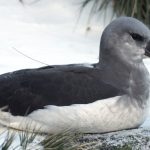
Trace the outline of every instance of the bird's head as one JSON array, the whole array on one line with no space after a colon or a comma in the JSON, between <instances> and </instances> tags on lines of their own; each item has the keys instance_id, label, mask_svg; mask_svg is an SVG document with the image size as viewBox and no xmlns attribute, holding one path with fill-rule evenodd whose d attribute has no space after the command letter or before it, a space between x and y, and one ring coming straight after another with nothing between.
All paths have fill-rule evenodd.
<instances>
[{"instance_id":1,"label":"bird's head","mask_svg":"<svg viewBox=\"0 0 150 150\"><path fill-rule=\"evenodd\" d=\"M138 20L134 18L128 17L121 17L111 22L105 29L103 33L101 38L100 51L100 61L109 62L109 59L113 59L113 61L117 61L118 59L119 63L122 63L128 65L132 65L135 63L139 63L143 60L144 56L145 55L146 55L150 56L150 31L143 23Z\"/></svg>"}]
</instances>

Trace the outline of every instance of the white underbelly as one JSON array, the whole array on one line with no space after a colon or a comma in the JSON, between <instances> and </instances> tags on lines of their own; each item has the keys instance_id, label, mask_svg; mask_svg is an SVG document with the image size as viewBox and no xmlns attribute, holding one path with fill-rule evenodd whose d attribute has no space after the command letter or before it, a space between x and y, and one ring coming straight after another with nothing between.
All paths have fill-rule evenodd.
<instances>
[{"instance_id":1,"label":"white underbelly","mask_svg":"<svg viewBox=\"0 0 150 150\"><path fill-rule=\"evenodd\" d=\"M120 130L125 129L133 128L137 127L143 123L147 115L148 110L147 106L143 109L135 102L134 104L129 101L127 102L123 102L126 100L126 96L119 96L115 97L103 100L99 100L95 102L88 104L78 104L67 106L57 107L59 106L46 106L45 109L40 109L33 112L26 117L17 116L13 116L9 113L0 111L0 124L21 130L28 130L33 131L31 130L37 131L54 133L61 132L65 130L75 130L86 133L100 133Z\"/></svg>"}]
</instances>

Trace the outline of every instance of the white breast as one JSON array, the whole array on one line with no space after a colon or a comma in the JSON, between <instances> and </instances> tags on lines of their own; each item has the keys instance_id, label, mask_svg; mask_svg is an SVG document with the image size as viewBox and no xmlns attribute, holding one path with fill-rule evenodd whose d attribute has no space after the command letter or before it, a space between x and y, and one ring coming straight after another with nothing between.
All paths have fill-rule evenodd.
<instances>
[{"instance_id":1,"label":"white breast","mask_svg":"<svg viewBox=\"0 0 150 150\"><path fill-rule=\"evenodd\" d=\"M38 131L54 133L61 132L68 129L75 130L86 133L100 133L120 130L125 129L133 128L137 127L143 123L147 114L148 109L146 105L144 109L143 109L139 107L135 99L135 104L131 103L131 101L128 96L123 95L125 96L119 96L103 100L99 100L95 102L88 104L77 104L69 106L64 106L60 107L56 106L46 106L45 109L40 109L31 113L27 117L13 116L9 113L4 112L0 111L0 123L4 125L6 125L10 127L22 130L38 130Z\"/></svg>"}]
</instances>

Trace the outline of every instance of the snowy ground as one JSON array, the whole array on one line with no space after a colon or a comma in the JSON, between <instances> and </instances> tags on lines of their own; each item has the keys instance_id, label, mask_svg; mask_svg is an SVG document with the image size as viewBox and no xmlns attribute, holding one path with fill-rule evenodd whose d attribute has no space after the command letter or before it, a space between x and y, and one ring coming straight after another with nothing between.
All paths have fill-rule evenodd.
<instances>
[{"instance_id":1,"label":"snowy ground","mask_svg":"<svg viewBox=\"0 0 150 150\"><path fill-rule=\"evenodd\" d=\"M87 13L89 9L86 10L78 22L80 4L81 0L57 0L53 1L49 0L42 0L34 4L28 5L21 5L18 1L20 0L0 0L0 74L11 71L26 68L30 68L43 66L43 64L37 62L27 58L19 53L13 48L15 48L21 52L37 60L49 65L56 64L81 63L92 63L98 61L99 47L99 43L101 34L104 28L107 24L111 16L110 14L111 10L110 9L107 15L108 17L107 21L103 16L98 22L93 21L93 24L91 24L91 30L88 32L84 31L86 30L88 16ZM146 60L146 64L150 69L150 60ZM143 125L149 127L150 120ZM29 2L33 0L25 0Z\"/></svg>"}]
</instances>

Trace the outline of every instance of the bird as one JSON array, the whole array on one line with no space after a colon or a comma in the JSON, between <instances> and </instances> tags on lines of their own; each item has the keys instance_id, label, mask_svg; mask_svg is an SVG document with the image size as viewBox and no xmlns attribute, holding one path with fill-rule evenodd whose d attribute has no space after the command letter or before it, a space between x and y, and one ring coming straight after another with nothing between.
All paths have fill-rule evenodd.
<instances>
[{"instance_id":1,"label":"bird","mask_svg":"<svg viewBox=\"0 0 150 150\"><path fill-rule=\"evenodd\" d=\"M150 79L149 73L143 62L145 56L150 57L150 30L140 21L134 18L124 16L113 20L103 31L100 42L100 51L98 63L90 64L86 65L82 64L55 65L42 67L33 69L25 69L11 72L0 75L0 125L20 130L37 130L38 132L59 133L68 129L86 133L103 133L135 128L139 127L144 121L148 114L149 106L149 89Z\"/></svg>"}]
</instances>

